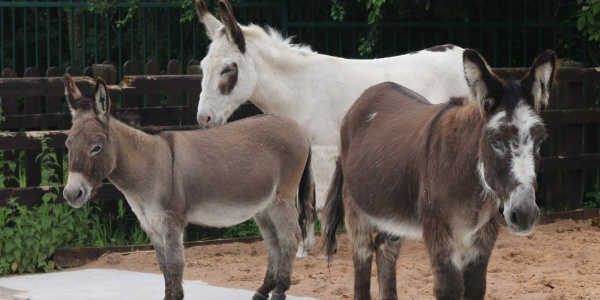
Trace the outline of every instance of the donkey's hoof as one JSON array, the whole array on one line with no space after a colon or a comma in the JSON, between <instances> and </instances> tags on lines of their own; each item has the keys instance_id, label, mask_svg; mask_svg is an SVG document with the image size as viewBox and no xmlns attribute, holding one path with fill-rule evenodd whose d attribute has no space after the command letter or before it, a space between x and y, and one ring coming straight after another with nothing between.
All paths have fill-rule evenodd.
<instances>
[{"instance_id":1,"label":"donkey's hoof","mask_svg":"<svg viewBox=\"0 0 600 300\"><path fill-rule=\"evenodd\" d=\"M252 296L252 300L268 300L268 297L266 297L258 293L255 293L253 297Z\"/></svg>"},{"instance_id":2,"label":"donkey's hoof","mask_svg":"<svg viewBox=\"0 0 600 300\"><path fill-rule=\"evenodd\" d=\"M304 251L304 249L298 249L296 256L296 258L304 258L308 256L309 255L307 251Z\"/></svg>"},{"instance_id":3,"label":"donkey's hoof","mask_svg":"<svg viewBox=\"0 0 600 300\"><path fill-rule=\"evenodd\" d=\"M285 300L286 296L287 295L281 294L273 294L270 299L273 300Z\"/></svg>"}]
</instances>

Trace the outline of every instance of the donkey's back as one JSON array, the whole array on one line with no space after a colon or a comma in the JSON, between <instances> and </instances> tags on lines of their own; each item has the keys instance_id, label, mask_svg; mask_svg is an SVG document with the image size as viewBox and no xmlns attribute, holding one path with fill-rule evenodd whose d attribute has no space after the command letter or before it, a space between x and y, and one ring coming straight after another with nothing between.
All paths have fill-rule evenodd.
<instances>
[{"instance_id":1,"label":"donkey's back","mask_svg":"<svg viewBox=\"0 0 600 300\"><path fill-rule=\"evenodd\" d=\"M359 199L369 199L369 201L356 201L358 207L374 219L372 220L382 229L393 226L393 233L419 239L421 235L419 215L416 211L420 189L422 164L426 146L429 126L439 111L443 109L447 104L433 105L420 95L409 89L391 82L385 82L367 89L350 109L342 124L341 133L341 158L344 165L344 178L354 198ZM392 225L390 220L395 220Z\"/></svg>"},{"instance_id":2,"label":"donkey's back","mask_svg":"<svg viewBox=\"0 0 600 300\"><path fill-rule=\"evenodd\" d=\"M274 115L263 115L229 123L223 126L201 130L165 133L172 140L174 159L174 184L186 203L189 221L208 226L226 227L244 221L263 209L268 204L267 200L279 195L294 199L309 153L309 144L307 136L301 126L291 119Z\"/></svg>"}]
</instances>

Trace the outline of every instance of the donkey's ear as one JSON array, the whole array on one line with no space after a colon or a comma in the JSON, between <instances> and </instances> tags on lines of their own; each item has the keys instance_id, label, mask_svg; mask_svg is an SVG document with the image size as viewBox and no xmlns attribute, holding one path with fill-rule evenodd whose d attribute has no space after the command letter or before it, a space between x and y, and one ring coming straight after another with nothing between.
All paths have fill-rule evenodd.
<instances>
[{"instance_id":1,"label":"donkey's ear","mask_svg":"<svg viewBox=\"0 0 600 300\"><path fill-rule=\"evenodd\" d=\"M233 14L232 8L229 2L225 0L221 0L218 4L222 22L225 27L227 34L228 38L235 43L242 54L245 53L246 48L245 45L245 41L242 30L238 24Z\"/></svg>"},{"instance_id":2,"label":"donkey's ear","mask_svg":"<svg viewBox=\"0 0 600 300\"><path fill-rule=\"evenodd\" d=\"M536 58L530 70L521 80L521 86L524 92L527 96L526 101L535 108L536 112L539 114L542 107L548 105L549 93L550 90L554 84L555 80L555 75L556 53L550 50L546 50Z\"/></svg>"},{"instance_id":3,"label":"donkey's ear","mask_svg":"<svg viewBox=\"0 0 600 300\"><path fill-rule=\"evenodd\" d=\"M212 40L216 37L217 31L223 24L213 16L208 10L206 4L203 0L195 0L196 11L199 19L199 21L203 23L208 37Z\"/></svg>"},{"instance_id":4,"label":"donkey's ear","mask_svg":"<svg viewBox=\"0 0 600 300\"><path fill-rule=\"evenodd\" d=\"M89 101L84 98L79 90L76 86L72 78L68 73L63 76L63 83L65 87L65 95L67 99L67 102L73 116L75 116L78 110L82 109L85 110L92 108L87 102L88 105L84 102Z\"/></svg>"},{"instance_id":5,"label":"donkey's ear","mask_svg":"<svg viewBox=\"0 0 600 300\"><path fill-rule=\"evenodd\" d=\"M494 74L490 70L485 60L475 50L469 49L465 49L463 56L464 71L467 83L470 89L470 101L476 101L479 105L481 112L490 114L499 105L502 100L503 95L502 90L502 81Z\"/></svg>"},{"instance_id":6,"label":"donkey's ear","mask_svg":"<svg viewBox=\"0 0 600 300\"><path fill-rule=\"evenodd\" d=\"M97 114L100 119L106 122L109 118L110 114L110 107L111 103L109 95L108 90L104 81L101 77L97 78L94 94L94 100Z\"/></svg>"}]
</instances>

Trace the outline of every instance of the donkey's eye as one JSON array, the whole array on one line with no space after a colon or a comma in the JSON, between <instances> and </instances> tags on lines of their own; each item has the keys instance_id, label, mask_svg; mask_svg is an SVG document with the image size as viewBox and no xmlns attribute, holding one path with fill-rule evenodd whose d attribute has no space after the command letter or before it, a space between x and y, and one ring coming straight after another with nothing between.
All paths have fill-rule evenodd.
<instances>
[{"instance_id":1,"label":"donkey's eye","mask_svg":"<svg viewBox=\"0 0 600 300\"><path fill-rule=\"evenodd\" d=\"M221 75L231 72L232 70L232 69L228 67L224 69L221 73Z\"/></svg>"},{"instance_id":2,"label":"donkey's eye","mask_svg":"<svg viewBox=\"0 0 600 300\"><path fill-rule=\"evenodd\" d=\"M501 152L503 152L504 149L503 148L502 144L498 142L494 141L490 143L492 144L491 145L494 150Z\"/></svg>"},{"instance_id":3,"label":"donkey's eye","mask_svg":"<svg viewBox=\"0 0 600 300\"><path fill-rule=\"evenodd\" d=\"M100 145L96 146L92 149L91 154L92 155L94 155L98 153L102 150L102 146L98 146Z\"/></svg>"}]
</instances>

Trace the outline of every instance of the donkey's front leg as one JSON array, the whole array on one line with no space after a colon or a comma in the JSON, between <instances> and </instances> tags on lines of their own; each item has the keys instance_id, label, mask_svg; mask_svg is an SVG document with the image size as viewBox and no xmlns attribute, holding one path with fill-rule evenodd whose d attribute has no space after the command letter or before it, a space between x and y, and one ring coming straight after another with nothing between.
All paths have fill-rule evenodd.
<instances>
[{"instance_id":1,"label":"donkey's front leg","mask_svg":"<svg viewBox=\"0 0 600 300\"><path fill-rule=\"evenodd\" d=\"M161 235L155 233L150 231L146 231L154 247L160 269L163 273L164 274L166 268L165 261L164 244L164 240Z\"/></svg>"},{"instance_id":2,"label":"donkey's front leg","mask_svg":"<svg viewBox=\"0 0 600 300\"><path fill-rule=\"evenodd\" d=\"M178 300L183 299L184 295L182 281L183 272L185 264L183 242L183 230L185 226L185 222L179 218L169 217L165 217L165 227L163 236L164 242L164 249L165 265L163 272L165 279L165 300Z\"/></svg>"},{"instance_id":3,"label":"donkey's front leg","mask_svg":"<svg viewBox=\"0 0 600 300\"><path fill-rule=\"evenodd\" d=\"M492 218L486 225L478 231L471 250L465 258L463 272L464 285L465 289L464 296L464 300L479 299L484 299L486 288L486 282L487 268L491 253L498 234L498 224L496 219Z\"/></svg>"},{"instance_id":4,"label":"donkey's front leg","mask_svg":"<svg viewBox=\"0 0 600 300\"><path fill-rule=\"evenodd\" d=\"M454 243L452 239L450 226L437 220L434 216L431 221L424 225L424 240L430 256L434 278L434 294L437 300L443 299L446 300L454 299L458 300L463 298L464 288L462 273L457 265L459 255L455 248Z\"/></svg>"}]
</instances>

